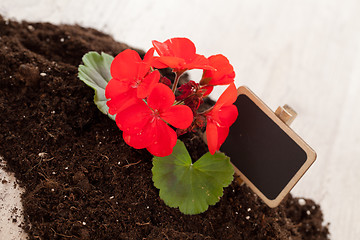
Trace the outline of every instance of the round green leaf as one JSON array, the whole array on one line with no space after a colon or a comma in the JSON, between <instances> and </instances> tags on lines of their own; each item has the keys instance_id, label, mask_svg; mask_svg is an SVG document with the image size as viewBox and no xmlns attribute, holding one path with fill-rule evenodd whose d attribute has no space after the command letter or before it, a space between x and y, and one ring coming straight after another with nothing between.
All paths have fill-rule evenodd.
<instances>
[{"instance_id":1,"label":"round green leaf","mask_svg":"<svg viewBox=\"0 0 360 240\"><path fill-rule=\"evenodd\" d=\"M181 212L185 214L198 214L207 210L209 205L213 205L218 202L223 193L223 188L228 186L233 180L234 169L230 162L229 157L222 153L216 153L212 156L209 152L202 156L199 160L192 164L191 158L183 142L178 140L172 154L166 157L154 157L152 170L154 186L160 190L160 197L169 207L178 207Z\"/></svg>"}]
</instances>

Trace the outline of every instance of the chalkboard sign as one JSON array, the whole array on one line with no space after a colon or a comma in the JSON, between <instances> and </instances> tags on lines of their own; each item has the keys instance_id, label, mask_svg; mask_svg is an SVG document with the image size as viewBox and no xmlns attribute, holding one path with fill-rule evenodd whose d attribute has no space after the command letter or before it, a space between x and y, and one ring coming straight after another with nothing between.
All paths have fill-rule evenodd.
<instances>
[{"instance_id":1,"label":"chalkboard sign","mask_svg":"<svg viewBox=\"0 0 360 240\"><path fill-rule=\"evenodd\" d=\"M311 165L315 161L316 153L291 129L275 115L273 111L266 106L263 102L246 87L240 87L238 90L238 98L234 104L237 106L239 114L237 120L231 127L227 138L220 150L230 157L231 161L235 167L236 173L271 207L276 207Z\"/></svg>"}]
</instances>

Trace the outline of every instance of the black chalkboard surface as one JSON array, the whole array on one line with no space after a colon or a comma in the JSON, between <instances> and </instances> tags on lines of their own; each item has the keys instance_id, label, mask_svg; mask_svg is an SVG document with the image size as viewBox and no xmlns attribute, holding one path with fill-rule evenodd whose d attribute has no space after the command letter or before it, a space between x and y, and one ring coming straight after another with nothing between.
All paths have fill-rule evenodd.
<instances>
[{"instance_id":1,"label":"black chalkboard surface","mask_svg":"<svg viewBox=\"0 0 360 240\"><path fill-rule=\"evenodd\" d=\"M285 195L289 192L299 179L315 160L316 156L315 152L298 136L270 110L267 106L246 87L240 87L238 90L239 95L235 104L239 110L239 115L236 121L231 127L227 138L220 150L230 157L236 171L247 184L271 207L277 206Z\"/></svg>"}]
</instances>

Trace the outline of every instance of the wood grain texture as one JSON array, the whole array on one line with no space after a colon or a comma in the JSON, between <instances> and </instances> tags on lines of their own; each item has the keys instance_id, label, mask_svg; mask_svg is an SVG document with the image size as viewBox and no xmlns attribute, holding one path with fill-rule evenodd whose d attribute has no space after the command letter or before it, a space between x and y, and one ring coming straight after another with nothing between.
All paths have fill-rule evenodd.
<instances>
[{"instance_id":1,"label":"wood grain texture","mask_svg":"<svg viewBox=\"0 0 360 240\"><path fill-rule=\"evenodd\" d=\"M0 239L9 240L17 240L26 238L26 234L24 232L19 226L24 220L24 217L22 211L21 197L22 189L17 185L16 180L13 174L8 173L2 170L6 163L1 155L0 157Z\"/></svg>"},{"instance_id":2,"label":"wood grain texture","mask_svg":"<svg viewBox=\"0 0 360 240\"><path fill-rule=\"evenodd\" d=\"M0 5L0 13L8 17L31 21L49 21L55 23L75 23L96 28L111 34L118 40L131 44L136 47L148 49L152 39L162 40L177 36L187 36L195 42L199 52L208 56L217 53L221 53L228 57L236 70L236 86L247 85L274 110L280 105L287 103L299 113L291 127L317 151L318 159L293 190L294 195L312 198L321 204L325 214L325 219L331 223L330 228L332 239L359 239L360 209L359 201L360 193L358 184L360 180L360 113L359 109L360 95L360 2L356 0L340 0L264 1L256 0L202 1L198 0L176 1L163 0L149 1L137 0L133 1L117 0L102 1L38 0L1 0Z\"/></svg>"}]
</instances>

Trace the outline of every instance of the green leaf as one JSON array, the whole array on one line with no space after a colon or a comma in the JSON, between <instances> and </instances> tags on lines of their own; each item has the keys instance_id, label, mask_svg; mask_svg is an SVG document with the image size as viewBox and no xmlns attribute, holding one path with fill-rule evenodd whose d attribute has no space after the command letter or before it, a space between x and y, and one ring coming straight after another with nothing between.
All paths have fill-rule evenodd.
<instances>
[{"instance_id":1,"label":"green leaf","mask_svg":"<svg viewBox=\"0 0 360 240\"><path fill-rule=\"evenodd\" d=\"M191 158L183 142L178 140L172 154L166 157L154 157L152 170L154 186L160 190L160 198L164 200L165 204L171 207L178 207L181 212L185 214L198 214L207 210L209 205L215 205L223 194L223 188L228 186L233 180L234 169L230 162L229 157L222 153L216 153L212 156L209 152L202 156L199 160L192 164Z\"/></svg>"},{"instance_id":2,"label":"green leaf","mask_svg":"<svg viewBox=\"0 0 360 240\"><path fill-rule=\"evenodd\" d=\"M78 76L83 82L95 90L94 102L102 113L108 115L111 119L115 120L115 115L110 115L108 112L109 109L106 104L107 100L105 96L105 88L109 81L111 80L110 67L114 57L102 52L101 55L96 52L89 52L83 56L82 60L84 64L79 66L78 71L79 71Z\"/></svg>"}]
</instances>

